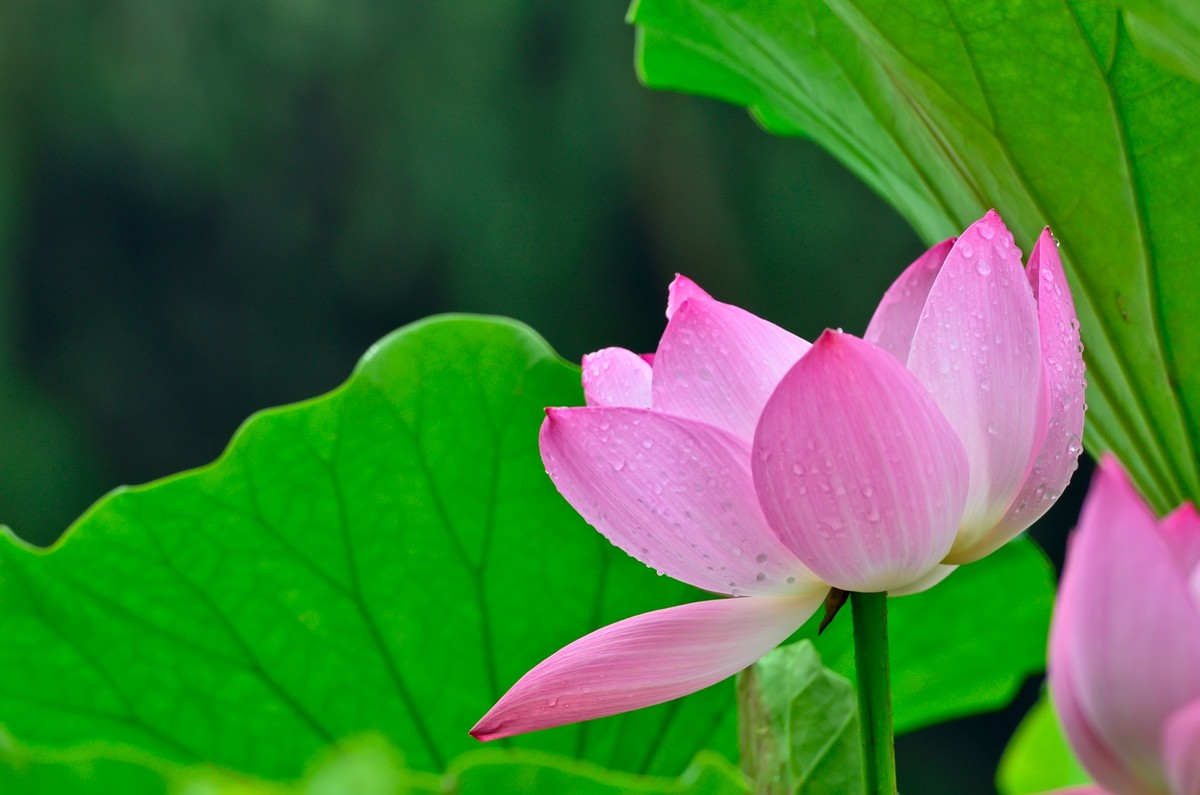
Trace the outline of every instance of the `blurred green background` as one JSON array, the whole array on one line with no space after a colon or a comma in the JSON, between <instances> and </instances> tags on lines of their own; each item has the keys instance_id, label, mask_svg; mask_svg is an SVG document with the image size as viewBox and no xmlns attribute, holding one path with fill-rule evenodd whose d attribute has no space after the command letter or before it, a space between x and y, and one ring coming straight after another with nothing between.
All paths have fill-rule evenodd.
<instances>
[{"instance_id":1,"label":"blurred green background","mask_svg":"<svg viewBox=\"0 0 1200 795\"><path fill-rule=\"evenodd\" d=\"M771 138L733 106L644 90L636 82L624 0L578 3L525 0L442 3L294 0L50 1L0 4L0 428L0 520L28 539L47 544L104 491L206 463L217 456L238 424L254 410L318 395L341 382L367 347L389 331L425 315L452 310L504 314L532 324L568 359L613 344L652 351L662 327L666 287L675 271L690 274L718 298L740 304L810 339L828 325L861 332L886 285L924 248L903 220L823 152L806 141ZM1037 689L1031 682L1013 709L901 739L901 785L909 792L987 792L1003 742ZM1082 476L1037 534L1056 555L1077 509Z\"/></svg>"}]
</instances>

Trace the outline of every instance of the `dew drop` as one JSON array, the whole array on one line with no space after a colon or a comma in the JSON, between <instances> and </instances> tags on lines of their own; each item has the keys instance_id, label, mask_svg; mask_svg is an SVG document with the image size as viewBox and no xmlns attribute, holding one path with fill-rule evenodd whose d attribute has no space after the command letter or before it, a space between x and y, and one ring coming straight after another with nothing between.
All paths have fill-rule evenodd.
<instances>
[{"instance_id":1,"label":"dew drop","mask_svg":"<svg viewBox=\"0 0 1200 795\"><path fill-rule=\"evenodd\" d=\"M756 575L756 581L760 583L766 581L766 574L763 572L758 572Z\"/></svg>"},{"instance_id":2,"label":"dew drop","mask_svg":"<svg viewBox=\"0 0 1200 795\"><path fill-rule=\"evenodd\" d=\"M987 240L993 239L995 235L995 229L989 224L980 224L978 228L980 236Z\"/></svg>"},{"instance_id":3,"label":"dew drop","mask_svg":"<svg viewBox=\"0 0 1200 795\"><path fill-rule=\"evenodd\" d=\"M760 553L760 554L756 556L756 562L760 564L764 563L768 560L768 556L764 553Z\"/></svg>"},{"instance_id":4,"label":"dew drop","mask_svg":"<svg viewBox=\"0 0 1200 795\"><path fill-rule=\"evenodd\" d=\"M991 273L991 264L987 259L981 257L976 264L976 269L979 274L985 276Z\"/></svg>"}]
</instances>

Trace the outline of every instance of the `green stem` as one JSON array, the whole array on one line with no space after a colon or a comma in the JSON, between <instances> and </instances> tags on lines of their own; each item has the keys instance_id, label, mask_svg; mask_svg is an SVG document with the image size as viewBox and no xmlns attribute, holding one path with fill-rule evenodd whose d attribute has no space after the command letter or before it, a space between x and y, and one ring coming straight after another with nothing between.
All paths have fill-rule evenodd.
<instances>
[{"instance_id":1,"label":"green stem","mask_svg":"<svg viewBox=\"0 0 1200 795\"><path fill-rule=\"evenodd\" d=\"M887 593L855 593L851 594L854 633L857 686L867 795L893 795L897 794L891 703L887 626Z\"/></svg>"}]
</instances>

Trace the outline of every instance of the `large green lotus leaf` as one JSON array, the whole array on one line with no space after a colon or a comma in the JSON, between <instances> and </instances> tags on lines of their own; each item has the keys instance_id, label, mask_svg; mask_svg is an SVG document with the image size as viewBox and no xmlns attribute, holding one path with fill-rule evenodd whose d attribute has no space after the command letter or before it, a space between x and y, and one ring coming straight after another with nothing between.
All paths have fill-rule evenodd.
<instances>
[{"instance_id":1,"label":"large green lotus leaf","mask_svg":"<svg viewBox=\"0 0 1200 795\"><path fill-rule=\"evenodd\" d=\"M744 777L727 761L712 752L701 752L678 779L613 772L587 762L537 751L472 750L455 759L444 774L411 770L397 751L379 737L357 737L319 754L302 777L292 782L267 781L208 766L187 766L169 763L127 750L97 745L51 751L32 750L7 741L0 743L0 791L25 795L291 795L494 795L498 793L521 793L525 795L621 795L628 793L651 795L745 795L748 791Z\"/></svg>"},{"instance_id":2,"label":"large green lotus leaf","mask_svg":"<svg viewBox=\"0 0 1200 795\"><path fill-rule=\"evenodd\" d=\"M101 500L47 553L8 537L0 540L0 720L20 741L43 748L105 740L182 762L205 762L266 778L294 777L313 753L347 736L373 730L390 739L415 769L441 771L448 760L477 744L466 732L507 687L544 656L602 624L701 595L627 557L585 524L555 491L540 462L536 437L545 406L582 403L579 374L527 328L506 320L456 318L430 320L403 329L372 348L346 384L322 398L256 415L245 424L217 463L142 487L119 490ZM736 753L732 684L727 683L678 702L602 721L521 737L504 745L552 751L631 771L676 775L702 747Z\"/></svg>"},{"instance_id":3,"label":"large green lotus leaf","mask_svg":"<svg viewBox=\"0 0 1200 795\"><path fill-rule=\"evenodd\" d=\"M948 579L924 593L889 599L889 638L895 730L901 733L946 720L1006 706L1027 677L1044 670L1046 640L1054 595L1054 570L1035 543L1024 537L1009 543L982 561L958 568ZM806 624L798 636L812 638L826 666L854 681L854 651L849 603L818 638L818 616Z\"/></svg>"},{"instance_id":4,"label":"large green lotus leaf","mask_svg":"<svg viewBox=\"0 0 1200 795\"><path fill-rule=\"evenodd\" d=\"M1117 7L1093 0L898 0L637 0L630 15L639 28L639 69L649 85L711 95L746 105L769 130L790 135L802 131L839 158L905 215L928 242L954 235L993 206L1001 212L1025 250L1048 223L1061 241L1087 348L1090 409L1086 434L1091 451L1115 450L1154 505L1163 510L1200 493L1195 445L1200 436L1200 272L1195 266L1200 230L1195 221L1200 162L1200 86L1139 52ZM1183 7L1187 4L1145 0L1139 9Z\"/></svg>"},{"instance_id":5,"label":"large green lotus leaf","mask_svg":"<svg viewBox=\"0 0 1200 795\"><path fill-rule=\"evenodd\" d=\"M997 773L997 788L1001 795L1033 795L1072 786L1088 784L1090 780L1070 749L1048 699L1044 697L1036 703L1023 720L1006 748Z\"/></svg>"},{"instance_id":6,"label":"large green lotus leaf","mask_svg":"<svg viewBox=\"0 0 1200 795\"><path fill-rule=\"evenodd\" d=\"M857 700L853 685L847 679L825 668L811 642L806 640L776 649L738 677L739 733L743 769L754 782L754 795L818 795L822 793L855 793L863 790L863 767Z\"/></svg>"}]
</instances>

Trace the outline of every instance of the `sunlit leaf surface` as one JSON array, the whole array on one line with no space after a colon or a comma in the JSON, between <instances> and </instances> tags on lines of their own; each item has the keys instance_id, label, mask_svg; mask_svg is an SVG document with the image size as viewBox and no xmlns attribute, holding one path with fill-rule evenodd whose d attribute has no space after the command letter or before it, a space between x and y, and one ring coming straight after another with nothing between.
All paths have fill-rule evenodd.
<instances>
[{"instance_id":1,"label":"sunlit leaf surface","mask_svg":"<svg viewBox=\"0 0 1200 795\"><path fill-rule=\"evenodd\" d=\"M44 555L10 538L0 542L0 719L21 742L56 747L103 739L186 762L205 761L266 777L294 776L317 751L351 734L377 730L402 750L413 768L439 771L457 754L477 744L466 732L509 684L546 655L601 624L703 594L660 576L608 544L557 495L541 465L536 438L544 406L582 403L578 370L561 361L536 335L511 321L442 318L408 327L373 347L346 385L317 400L256 415L238 432L226 454L212 466L105 497L78 522L57 547ZM562 753L630 771L678 775L701 747L735 752L732 686L728 683L679 702L603 721L517 738L512 744Z\"/></svg>"}]
</instances>

